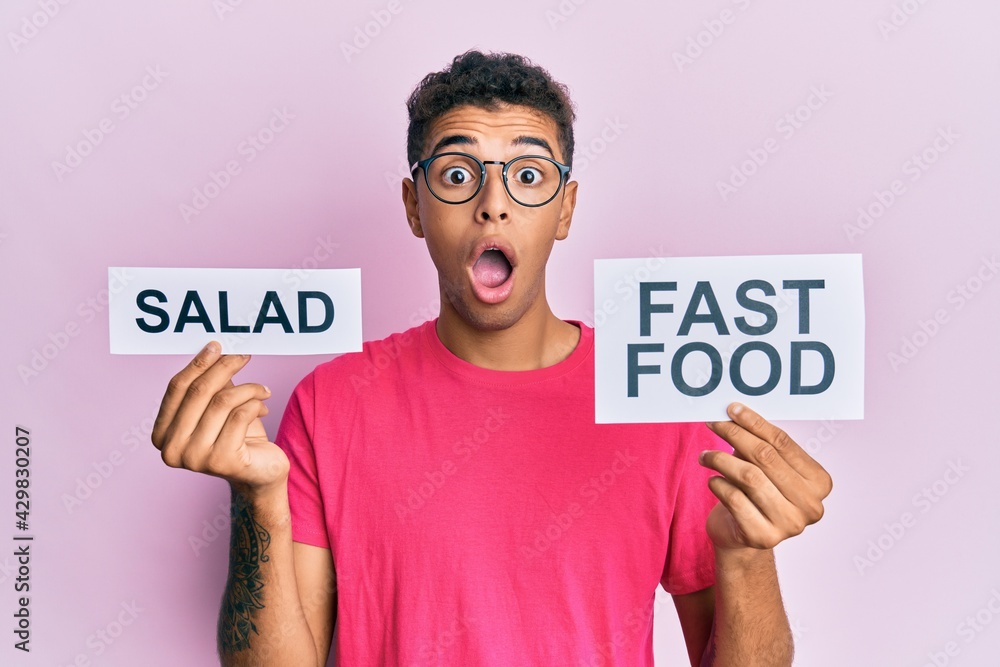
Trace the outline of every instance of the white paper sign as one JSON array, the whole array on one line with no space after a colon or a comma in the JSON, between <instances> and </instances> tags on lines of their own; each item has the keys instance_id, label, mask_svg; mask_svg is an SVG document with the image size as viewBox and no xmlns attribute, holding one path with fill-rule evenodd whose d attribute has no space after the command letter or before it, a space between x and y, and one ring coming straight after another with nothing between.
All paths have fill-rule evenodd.
<instances>
[{"instance_id":1,"label":"white paper sign","mask_svg":"<svg viewBox=\"0 0 1000 667\"><path fill-rule=\"evenodd\" d=\"M211 340L220 341L223 353L291 355L328 354L362 350L360 269L319 269L308 271L289 269L158 268L111 267L109 273L110 352L114 354L176 354L193 355Z\"/></svg>"},{"instance_id":2,"label":"white paper sign","mask_svg":"<svg viewBox=\"0 0 1000 667\"><path fill-rule=\"evenodd\" d=\"M682 258L616 259L595 260L595 391L596 423L669 422L726 420L725 407L734 400L748 405L770 420L795 419L859 419L863 418L864 374L864 309L861 255L855 254Z\"/></svg>"}]
</instances>

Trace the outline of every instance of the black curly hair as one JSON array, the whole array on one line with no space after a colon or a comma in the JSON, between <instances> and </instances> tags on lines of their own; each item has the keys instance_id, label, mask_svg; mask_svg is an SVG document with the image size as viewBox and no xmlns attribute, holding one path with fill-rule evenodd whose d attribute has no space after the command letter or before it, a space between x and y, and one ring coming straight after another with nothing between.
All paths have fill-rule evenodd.
<instances>
[{"instance_id":1,"label":"black curly hair","mask_svg":"<svg viewBox=\"0 0 1000 667\"><path fill-rule=\"evenodd\" d=\"M408 165L421 159L430 126L435 120L453 108L465 105L471 105L495 112L504 103L529 107L546 114L554 120L558 128L558 139L565 164L572 166L574 146L573 127L575 111L566 86L554 80L547 71L521 55L506 53L485 54L477 50L470 50L454 58L450 66L441 71L428 74L413 91L407 101L409 120L407 135L407 153Z\"/></svg>"}]
</instances>

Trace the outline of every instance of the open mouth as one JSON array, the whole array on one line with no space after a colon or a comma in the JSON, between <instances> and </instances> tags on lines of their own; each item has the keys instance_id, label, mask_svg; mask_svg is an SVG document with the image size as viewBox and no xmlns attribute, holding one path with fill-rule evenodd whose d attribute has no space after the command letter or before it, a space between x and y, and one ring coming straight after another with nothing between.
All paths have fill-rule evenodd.
<instances>
[{"instance_id":1,"label":"open mouth","mask_svg":"<svg viewBox=\"0 0 1000 667\"><path fill-rule=\"evenodd\" d=\"M514 281L514 263L506 251L497 246L503 245L502 240L497 242L484 240L480 254L469 267L469 272L474 294L482 302L492 304L498 303L508 298L512 292Z\"/></svg>"},{"instance_id":2,"label":"open mouth","mask_svg":"<svg viewBox=\"0 0 1000 667\"><path fill-rule=\"evenodd\" d=\"M489 248L482 253L473 266L472 270L476 281L490 288L495 288L506 282L512 271L512 266L504 253L496 248Z\"/></svg>"}]
</instances>

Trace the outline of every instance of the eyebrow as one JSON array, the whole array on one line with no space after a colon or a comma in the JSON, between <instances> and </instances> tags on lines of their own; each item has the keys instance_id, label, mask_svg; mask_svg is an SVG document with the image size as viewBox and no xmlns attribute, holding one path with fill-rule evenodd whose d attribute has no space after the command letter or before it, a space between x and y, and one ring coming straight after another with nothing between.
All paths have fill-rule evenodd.
<instances>
[{"instance_id":1,"label":"eyebrow","mask_svg":"<svg viewBox=\"0 0 1000 667\"><path fill-rule=\"evenodd\" d=\"M479 141L475 138L467 135L450 135L443 138L436 143L431 152L431 155L436 155L441 149L452 146L469 145L478 146ZM528 135L521 135L512 140L511 146L526 146L524 145L536 146L545 150L554 160L554 153L549 143L544 139Z\"/></svg>"}]
</instances>

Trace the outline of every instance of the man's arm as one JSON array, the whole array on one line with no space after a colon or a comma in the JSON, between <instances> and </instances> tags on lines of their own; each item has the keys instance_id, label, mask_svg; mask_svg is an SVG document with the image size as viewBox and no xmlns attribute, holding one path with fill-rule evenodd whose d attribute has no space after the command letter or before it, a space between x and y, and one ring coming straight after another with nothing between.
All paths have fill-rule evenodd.
<instances>
[{"instance_id":1,"label":"man's arm","mask_svg":"<svg viewBox=\"0 0 1000 667\"><path fill-rule=\"evenodd\" d=\"M778 584L773 548L783 540L801 533L806 526L819 521L823 514L822 502L832 490L831 475L785 433L745 406L733 404L728 408L732 421L709 423L709 427L733 446L734 454L717 451L704 451L699 459L702 465L722 474L709 479L710 488L720 501L709 514L706 527L715 549L716 580L714 598L714 621L702 664L706 666L775 667L792 664L793 643Z\"/></svg>"},{"instance_id":2,"label":"man's arm","mask_svg":"<svg viewBox=\"0 0 1000 667\"><path fill-rule=\"evenodd\" d=\"M780 593L772 550L749 549L744 553L716 549L717 579L715 589L714 643L709 648L704 667L730 665L774 667L792 664L794 646L790 629Z\"/></svg>"},{"instance_id":3,"label":"man's arm","mask_svg":"<svg viewBox=\"0 0 1000 667\"><path fill-rule=\"evenodd\" d=\"M715 585L690 594L673 596L692 667L711 667L716 664L777 665L790 664L794 648L778 585L772 550L749 550L742 562L737 554L716 553L716 569L720 574Z\"/></svg>"},{"instance_id":4,"label":"man's arm","mask_svg":"<svg viewBox=\"0 0 1000 667\"><path fill-rule=\"evenodd\" d=\"M715 665L778 665L791 664L793 644L778 586L772 551L767 550L747 555L743 562L734 554L716 553L717 583L700 591L673 597L692 667L711 667ZM733 555L732 563L725 561Z\"/></svg>"},{"instance_id":5,"label":"man's arm","mask_svg":"<svg viewBox=\"0 0 1000 667\"><path fill-rule=\"evenodd\" d=\"M672 596L683 634L690 662L693 667L700 667L704 657L708 654L711 647L715 601L714 585L692 593Z\"/></svg>"},{"instance_id":6,"label":"man's arm","mask_svg":"<svg viewBox=\"0 0 1000 667\"><path fill-rule=\"evenodd\" d=\"M293 552L296 571L296 578L302 606L311 632L313 636L321 666L325 664L328 659L337 617L337 588L334 563L330 549L293 541Z\"/></svg>"},{"instance_id":7,"label":"man's arm","mask_svg":"<svg viewBox=\"0 0 1000 667\"><path fill-rule=\"evenodd\" d=\"M220 659L224 665L270 665L321 666L326 660L332 635L335 592L333 565L329 549L292 544L288 492L289 459L284 452L268 439L262 422L270 392L264 385L253 383L234 385L231 378L249 362L249 355L221 355L221 346L213 340L169 381L150 437L166 465L227 479L231 490L231 541L229 574L221 606L217 630Z\"/></svg>"},{"instance_id":8,"label":"man's arm","mask_svg":"<svg viewBox=\"0 0 1000 667\"><path fill-rule=\"evenodd\" d=\"M286 486L267 495L232 489L230 565L218 621L218 650L222 665L325 665L329 653L335 616L335 576L330 550L292 542Z\"/></svg>"}]
</instances>

